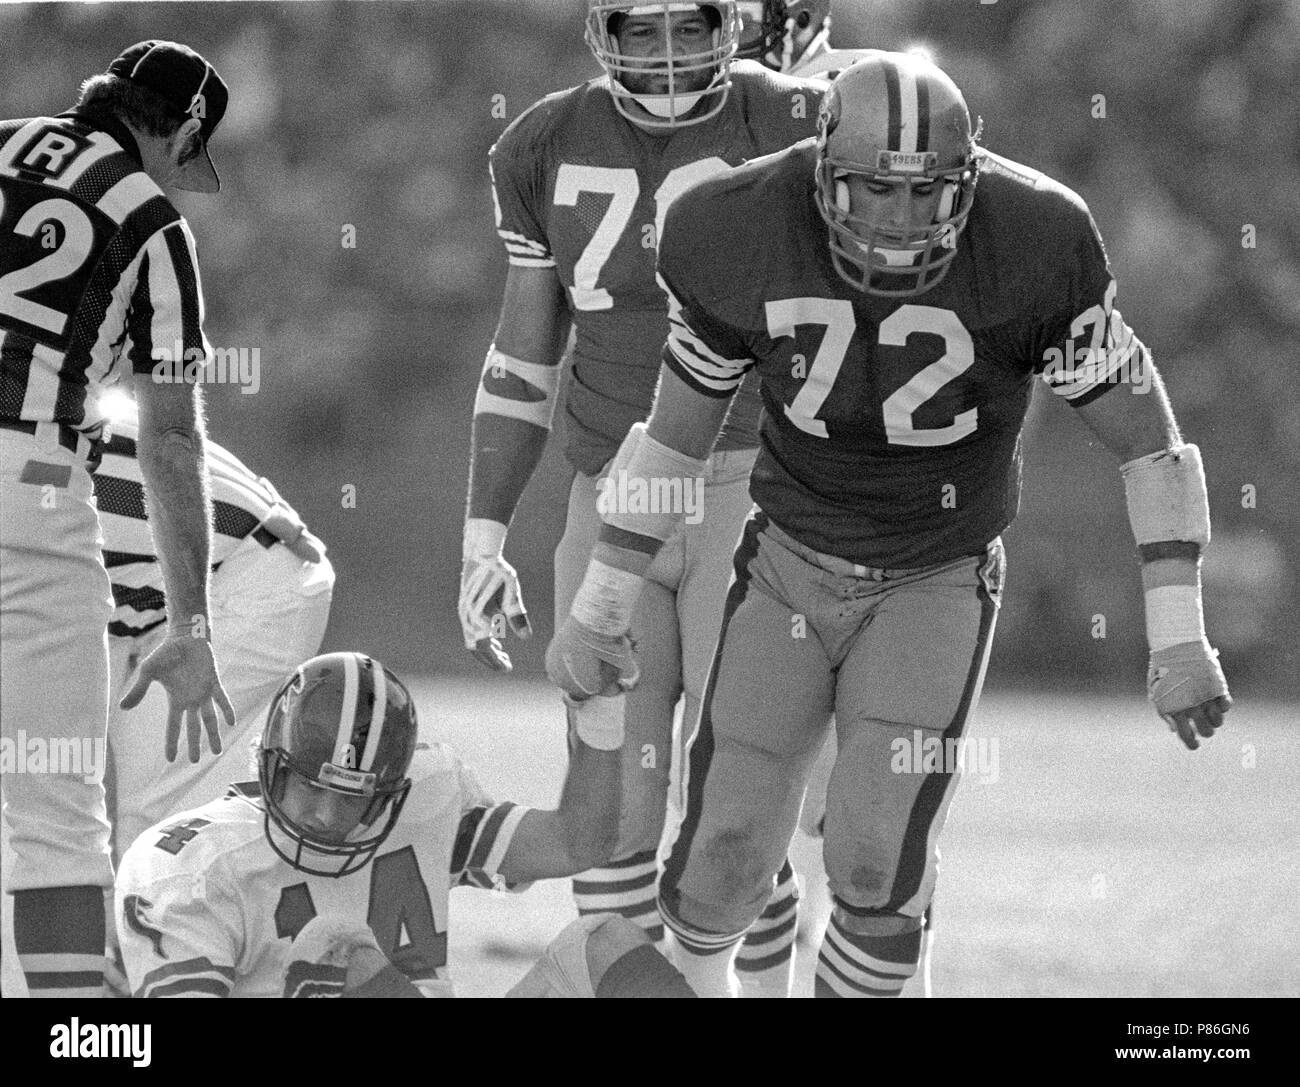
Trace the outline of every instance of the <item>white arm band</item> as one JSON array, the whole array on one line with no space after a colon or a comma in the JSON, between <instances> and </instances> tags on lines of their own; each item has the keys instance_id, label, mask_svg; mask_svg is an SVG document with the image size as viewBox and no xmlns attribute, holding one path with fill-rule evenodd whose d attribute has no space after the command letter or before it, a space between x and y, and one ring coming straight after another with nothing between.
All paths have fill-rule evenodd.
<instances>
[{"instance_id":1,"label":"white arm band","mask_svg":"<svg viewBox=\"0 0 1300 1087\"><path fill-rule=\"evenodd\" d=\"M560 371L559 365L549 366L527 362L501 353L493 345L488 351L475 402L474 415L492 414L521 420L550 430L557 399ZM507 380L512 374L516 381ZM499 387L502 392L492 391Z\"/></svg>"},{"instance_id":2,"label":"white arm band","mask_svg":"<svg viewBox=\"0 0 1300 1087\"><path fill-rule=\"evenodd\" d=\"M604 523L623 530L666 542L692 503L697 510L702 499L706 461L690 457L661 443L648 435L645 422L633 425L599 484L598 509Z\"/></svg>"},{"instance_id":3,"label":"white arm band","mask_svg":"<svg viewBox=\"0 0 1300 1087\"><path fill-rule=\"evenodd\" d=\"M1184 444L1127 462L1120 469L1124 480L1129 519L1137 545L1176 541L1194 542L1203 549L1210 541L1210 522L1206 482L1199 449L1195 444Z\"/></svg>"}]
</instances>

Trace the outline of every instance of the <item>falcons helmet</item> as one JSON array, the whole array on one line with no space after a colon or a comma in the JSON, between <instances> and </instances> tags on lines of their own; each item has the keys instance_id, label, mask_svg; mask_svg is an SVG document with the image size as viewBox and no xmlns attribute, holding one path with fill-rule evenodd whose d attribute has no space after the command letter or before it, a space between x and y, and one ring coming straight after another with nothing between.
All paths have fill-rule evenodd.
<instances>
[{"instance_id":1,"label":"falcons helmet","mask_svg":"<svg viewBox=\"0 0 1300 1087\"><path fill-rule=\"evenodd\" d=\"M413 700L404 685L378 661L359 653L343 652L317 656L300 665L276 695L270 707L258 754L258 773L266 812L265 833L274 851L296 869L318 875L341 876L361 869L370 861L394 827L411 786L408 772L416 747L418 726ZM286 793L291 783L356 800L357 817L350 825L327 828L308 824L286 808Z\"/></svg>"}]
</instances>

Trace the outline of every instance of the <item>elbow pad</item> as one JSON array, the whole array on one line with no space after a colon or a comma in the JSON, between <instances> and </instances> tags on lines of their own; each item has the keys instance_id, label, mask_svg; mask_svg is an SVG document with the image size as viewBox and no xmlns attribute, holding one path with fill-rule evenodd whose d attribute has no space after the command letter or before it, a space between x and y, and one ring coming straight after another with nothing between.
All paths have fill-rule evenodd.
<instances>
[{"instance_id":1,"label":"elbow pad","mask_svg":"<svg viewBox=\"0 0 1300 1087\"><path fill-rule=\"evenodd\" d=\"M1127 462L1120 469L1125 485L1128 516L1138 546L1176 541L1193 542L1203 549L1210 542L1210 522L1206 481L1199 448L1194 444L1184 444Z\"/></svg>"},{"instance_id":2,"label":"elbow pad","mask_svg":"<svg viewBox=\"0 0 1300 1087\"><path fill-rule=\"evenodd\" d=\"M663 542L669 538L688 509L699 509L703 499L703 487L707 461L690 457L650 437L644 421L633 425L599 484L598 510L605 524L641 536Z\"/></svg>"},{"instance_id":3,"label":"elbow pad","mask_svg":"<svg viewBox=\"0 0 1300 1087\"><path fill-rule=\"evenodd\" d=\"M493 345L487 354L475 401L474 415L491 414L517 419L550 430L557 399L560 372L558 365L550 366L527 362L501 353Z\"/></svg>"}]
</instances>

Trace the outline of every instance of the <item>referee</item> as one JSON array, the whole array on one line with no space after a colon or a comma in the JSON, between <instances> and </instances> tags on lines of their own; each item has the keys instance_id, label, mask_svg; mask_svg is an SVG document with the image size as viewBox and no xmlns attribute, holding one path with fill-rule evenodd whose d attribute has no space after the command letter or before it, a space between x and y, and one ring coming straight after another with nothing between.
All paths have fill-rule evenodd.
<instances>
[{"instance_id":1,"label":"referee","mask_svg":"<svg viewBox=\"0 0 1300 1087\"><path fill-rule=\"evenodd\" d=\"M11 837L14 934L18 957L32 996L98 996L103 988L105 932L103 889L113 885L103 779L55 754L104 748L108 692L107 627L113 610L90 474L97 462L103 425L97 404L101 390L132 373L140 412L139 454L169 605L168 636L143 664L123 704L134 705L155 680L169 693L166 757L175 759L182 718L186 722L190 760L197 763L203 729L214 752L220 752L216 711L235 724L209 642L210 503L204 482L205 443L198 386L175 377L206 363L210 350L201 326L203 306L192 232L162 191L166 187L212 192L220 186L206 146L226 109L229 92L214 68L188 47L167 41L137 43L83 85L78 106L59 116L0 121L0 637L0 726L13 769L2 780ZM38 767L27 753L46 752Z\"/></svg>"}]
</instances>

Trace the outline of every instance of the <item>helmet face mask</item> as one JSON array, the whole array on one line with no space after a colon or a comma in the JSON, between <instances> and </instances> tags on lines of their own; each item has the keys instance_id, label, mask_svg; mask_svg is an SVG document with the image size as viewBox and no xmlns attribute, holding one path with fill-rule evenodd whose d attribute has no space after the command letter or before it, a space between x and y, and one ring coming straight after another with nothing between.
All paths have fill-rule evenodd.
<instances>
[{"instance_id":1,"label":"helmet face mask","mask_svg":"<svg viewBox=\"0 0 1300 1087\"><path fill-rule=\"evenodd\" d=\"M827 49L831 22L831 0L755 0L738 4L744 19L741 41L737 54L738 58L756 60L775 71L790 72L806 58Z\"/></svg>"},{"instance_id":2,"label":"helmet face mask","mask_svg":"<svg viewBox=\"0 0 1300 1087\"><path fill-rule=\"evenodd\" d=\"M828 228L831 260L838 274L858 290L880 297L911 297L932 289L944 278L956 256L958 240L972 209L978 173L978 150L963 97L948 77L927 61L910 55L877 53L848 67L832 84L821 106L814 202ZM908 187L911 207L932 199L914 192L922 186L938 186L937 212L925 224L888 222L874 209L853 208L847 180L855 176L892 188Z\"/></svg>"},{"instance_id":3,"label":"helmet face mask","mask_svg":"<svg viewBox=\"0 0 1300 1087\"><path fill-rule=\"evenodd\" d=\"M395 826L412 784L407 774L414 753L418 728L411 697L399 680L375 660L353 652L319 656L301 665L272 702L258 755L258 772L266 815L263 829L273 850L296 870L336 878L361 870L372 859ZM333 826L323 826L314 809L326 800Z\"/></svg>"},{"instance_id":4,"label":"helmet face mask","mask_svg":"<svg viewBox=\"0 0 1300 1087\"><path fill-rule=\"evenodd\" d=\"M649 130L669 130L706 121L721 112L731 87L729 66L739 40L740 25L734 0L710 0L700 3L672 2L636 3L625 0L590 0L585 39L609 78L610 91L618 111L631 122ZM662 19L662 52L640 56L620 44L618 33L628 17ZM674 40L674 16L703 13L710 23L709 46L694 52L678 52ZM648 89L652 83L662 83L663 89Z\"/></svg>"}]
</instances>

